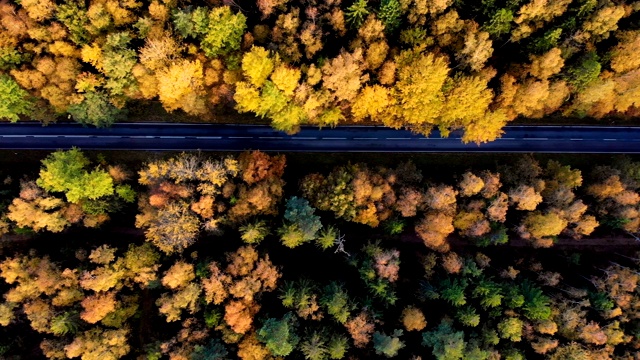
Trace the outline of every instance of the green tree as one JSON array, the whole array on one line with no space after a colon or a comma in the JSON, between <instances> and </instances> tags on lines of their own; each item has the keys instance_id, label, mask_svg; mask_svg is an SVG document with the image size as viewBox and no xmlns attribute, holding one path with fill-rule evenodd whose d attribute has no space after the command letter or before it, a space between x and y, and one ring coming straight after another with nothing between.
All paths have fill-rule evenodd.
<instances>
[{"instance_id":1,"label":"green tree","mask_svg":"<svg viewBox=\"0 0 640 360\"><path fill-rule=\"evenodd\" d=\"M469 306L465 306L457 309L456 313L456 317L462 325L471 327L475 327L479 325L480 321L480 316L473 307Z\"/></svg>"},{"instance_id":2,"label":"green tree","mask_svg":"<svg viewBox=\"0 0 640 360\"><path fill-rule=\"evenodd\" d=\"M297 224L286 224L277 230L282 244L290 248L294 248L306 242L304 234Z\"/></svg>"},{"instance_id":3,"label":"green tree","mask_svg":"<svg viewBox=\"0 0 640 360\"><path fill-rule=\"evenodd\" d=\"M517 342L521 341L523 325L523 321L517 318L513 317L509 317L504 319L497 325L498 333L501 338L509 340L513 342Z\"/></svg>"},{"instance_id":4,"label":"green tree","mask_svg":"<svg viewBox=\"0 0 640 360\"><path fill-rule=\"evenodd\" d=\"M220 6L212 9L209 14L208 21L208 25L205 33L201 41L201 48L208 57L215 57L227 54L240 48L242 37L246 28L246 17L241 13L233 14L230 7L226 6Z\"/></svg>"},{"instance_id":5,"label":"green tree","mask_svg":"<svg viewBox=\"0 0 640 360\"><path fill-rule=\"evenodd\" d=\"M338 233L336 229L332 226L327 226L322 229L316 240L316 245L323 250L328 249L335 245L336 241L338 237Z\"/></svg>"},{"instance_id":6,"label":"green tree","mask_svg":"<svg viewBox=\"0 0 640 360\"><path fill-rule=\"evenodd\" d=\"M60 315L56 316L51 320L50 329L53 334L59 336L63 336L69 334L75 334L78 330L80 323L80 318L77 312L71 311L66 311Z\"/></svg>"},{"instance_id":7,"label":"green tree","mask_svg":"<svg viewBox=\"0 0 640 360\"><path fill-rule=\"evenodd\" d=\"M284 217L290 223L283 235L285 235L282 240L284 245L291 248L295 247L303 243L316 239L318 231L322 228L320 217L314 214L315 210L306 199L295 196L287 199ZM299 236L295 237L287 237L287 236L291 230L297 231Z\"/></svg>"},{"instance_id":8,"label":"green tree","mask_svg":"<svg viewBox=\"0 0 640 360\"><path fill-rule=\"evenodd\" d=\"M382 21L385 26L385 32L389 34L394 32L400 25L401 17L402 12L400 2L397 0L382 0L377 14L378 18Z\"/></svg>"},{"instance_id":9,"label":"green tree","mask_svg":"<svg viewBox=\"0 0 640 360\"><path fill-rule=\"evenodd\" d=\"M599 58L595 52L590 52L580 58L576 65L569 67L567 75L567 79L571 85L573 85L576 89L581 90L587 87L591 83L597 79L601 71L601 65L599 61Z\"/></svg>"},{"instance_id":10,"label":"green tree","mask_svg":"<svg viewBox=\"0 0 640 360\"><path fill-rule=\"evenodd\" d=\"M391 235L395 235L402 234L407 224L403 219L393 219L384 223L383 227L387 233Z\"/></svg>"},{"instance_id":11,"label":"green tree","mask_svg":"<svg viewBox=\"0 0 640 360\"><path fill-rule=\"evenodd\" d=\"M343 286L335 282L332 282L324 288L323 294L320 300L321 305L325 308L328 314L334 317L335 320L342 324L346 323L351 313L355 308L355 304L352 303L347 292L344 290Z\"/></svg>"},{"instance_id":12,"label":"green tree","mask_svg":"<svg viewBox=\"0 0 640 360\"><path fill-rule=\"evenodd\" d=\"M20 115L26 115L31 113L31 110L35 105L27 91L23 89L9 76L4 74L0 76L0 119L9 119L12 123L18 121Z\"/></svg>"},{"instance_id":13,"label":"green tree","mask_svg":"<svg viewBox=\"0 0 640 360\"><path fill-rule=\"evenodd\" d=\"M28 54L20 53L17 49L13 48L5 47L0 47L0 70L8 70L16 67L22 63L30 60L31 56Z\"/></svg>"},{"instance_id":14,"label":"green tree","mask_svg":"<svg viewBox=\"0 0 640 360\"><path fill-rule=\"evenodd\" d=\"M559 41L562 34L563 28L557 28L546 31L543 36L535 38L532 42L531 47L535 53L544 53L548 51L557 46Z\"/></svg>"},{"instance_id":15,"label":"green tree","mask_svg":"<svg viewBox=\"0 0 640 360\"><path fill-rule=\"evenodd\" d=\"M498 245L505 244L509 242L509 238L508 236L507 229L504 225L500 224L493 223L491 226L492 230L491 232L487 234L476 240L476 244L481 247L485 247L493 245Z\"/></svg>"},{"instance_id":16,"label":"green tree","mask_svg":"<svg viewBox=\"0 0 640 360\"><path fill-rule=\"evenodd\" d=\"M353 4L346 9L345 14L346 19L348 24L353 28L359 28L362 24L370 12L368 6L368 0L355 0Z\"/></svg>"},{"instance_id":17,"label":"green tree","mask_svg":"<svg viewBox=\"0 0 640 360\"><path fill-rule=\"evenodd\" d=\"M283 318L279 319L271 318L267 319L261 328L257 331L257 339L265 344L273 356L287 356L293 351L299 342L299 338L296 334L297 326L297 322L294 313L287 313Z\"/></svg>"},{"instance_id":18,"label":"green tree","mask_svg":"<svg viewBox=\"0 0 640 360\"><path fill-rule=\"evenodd\" d=\"M349 347L349 341L347 337L337 334L333 334L327 345L327 351L330 359L343 359Z\"/></svg>"},{"instance_id":19,"label":"green tree","mask_svg":"<svg viewBox=\"0 0 640 360\"><path fill-rule=\"evenodd\" d=\"M507 8L503 8L496 11L491 17L483 26L483 30L487 32L494 37L499 37L509 33L511 29L511 25L513 20L513 12Z\"/></svg>"},{"instance_id":20,"label":"green tree","mask_svg":"<svg viewBox=\"0 0 640 360\"><path fill-rule=\"evenodd\" d=\"M501 293L501 287L496 283L490 280L486 279L481 279L475 286L473 290L473 296L480 299L480 305L484 308L494 308L500 306L502 302L503 296Z\"/></svg>"},{"instance_id":21,"label":"green tree","mask_svg":"<svg viewBox=\"0 0 640 360\"><path fill-rule=\"evenodd\" d=\"M440 284L440 296L446 301L455 306L462 306L467 303L466 298L464 291L468 284L465 280L455 279L451 279L449 278L444 280Z\"/></svg>"},{"instance_id":22,"label":"green tree","mask_svg":"<svg viewBox=\"0 0 640 360\"><path fill-rule=\"evenodd\" d=\"M375 332L373 335L373 343L376 354L385 356L389 358L397 356L398 351L406 345L400 340L400 336L402 336L403 332L402 330L395 330L391 336L386 335L384 332Z\"/></svg>"},{"instance_id":23,"label":"green tree","mask_svg":"<svg viewBox=\"0 0 640 360\"><path fill-rule=\"evenodd\" d=\"M523 295L520 287L516 284L503 284L504 295L505 293L504 302L505 306L511 309L521 308L525 304L525 299Z\"/></svg>"},{"instance_id":24,"label":"green tree","mask_svg":"<svg viewBox=\"0 0 640 360\"><path fill-rule=\"evenodd\" d=\"M190 357L190 360L220 360L227 359L228 352L224 344L218 339L212 339L205 345L196 345L193 352Z\"/></svg>"},{"instance_id":25,"label":"green tree","mask_svg":"<svg viewBox=\"0 0 640 360\"><path fill-rule=\"evenodd\" d=\"M136 199L137 192L128 184L120 184L115 187L115 192L118 197L128 203L133 203Z\"/></svg>"},{"instance_id":26,"label":"green tree","mask_svg":"<svg viewBox=\"0 0 640 360\"><path fill-rule=\"evenodd\" d=\"M84 95L84 99L81 103L71 105L68 109L68 113L77 121L82 124L89 125L93 125L97 127L109 127L115 122L123 118L124 112L110 103L108 98L103 92L89 92Z\"/></svg>"},{"instance_id":27,"label":"green tree","mask_svg":"<svg viewBox=\"0 0 640 360\"><path fill-rule=\"evenodd\" d=\"M311 360L322 360L327 359L328 355L328 350L326 344L325 336L319 332L311 332L300 344L300 349L306 359Z\"/></svg>"},{"instance_id":28,"label":"green tree","mask_svg":"<svg viewBox=\"0 0 640 360\"><path fill-rule=\"evenodd\" d=\"M422 344L431 348L432 350L432 354L439 360L457 360L463 358L465 349L464 332L455 330L451 325L452 322L443 320L435 330L424 332Z\"/></svg>"},{"instance_id":29,"label":"green tree","mask_svg":"<svg viewBox=\"0 0 640 360\"><path fill-rule=\"evenodd\" d=\"M186 9L174 9L171 15L174 29L178 34L184 38L191 36L195 36L193 27L193 23L191 20L191 13Z\"/></svg>"},{"instance_id":30,"label":"green tree","mask_svg":"<svg viewBox=\"0 0 640 360\"><path fill-rule=\"evenodd\" d=\"M526 280L521 283L520 287L524 300L523 310L526 317L531 320L547 320L551 317L552 311L551 313L550 301L548 297L544 295L541 289L528 280Z\"/></svg>"},{"instance_id":31,"label":"green tree","mask_svg":"<svg viewBox=\"0 0 640 360\"><path fill-rule=\"evenodd\" d=\"M245 243L250 244L257 244L261 242L269 233L269 228L267 224L264 220L260 220L241 226L239 230L241 234L241 238Z\"/></svg>"},{"instance_id":32,"label":"green tree","mask_svg":"<svg viewBox=\"0 0 640 360\"><path fill-rule=\"evenodd\" d=\"M607 293L599 291L594 292L589 292L589 301L592 307L600 312L604 312L612 310L615 306L614 301L609 297Z\"/></svg>"},{"instance_id":33,"label":"green tree","mask_svg":"<svg viewBox=\"0 0 640 360\"><path fill-rule=\"evenodd\" d=\"M87 29L89 21L85 7L83 2L72 0L67 0L56 7L56 18L69 29L69 38L78 45L83 45L89 40L90 36Z\"/></svg>"},{"instance_id":34,"label":"green tree","mask_svg":"<svg viewBox=\"0 0 640 360\"><path fill-rule=\"evenodd\" d=\"M303 108L293 103L291 98L282 91L271 81L267 80L262 89L258 89L245 82L238 82L236 85L236 91L234 95L234 99L237 103L236 108L242 112L254 112L261 117L269 117L272 121L272 126L277 130L293 133L306 118ZM244 74L251 77L252 82L259 82L263 74L259 71L251 71Z\"/></svg>"},{"instance_id":35,"label":"green tree","mask_svg":"<svg viewBox=\"0 0 640 360\"><path fill-rule=\"evenodd\" d=\"M107 171L97 168L92 171L86 169L90 162L79 149L75 148L67 151L56 151L42 161L43 168L41 168L37 184L47 191L58 192L63 192L69 202L76 203L84 199L91 199L93 200L114 194L114 188L113 179Z\"/></svg>"},{"instance_id":36,"label":"green tree","mask_svg":"<svg viewBox=\"0 0 640 360\"><path fill-rule=\"evenodd\" d=\"M135 84L135 80L132 73L133 68L136 64L138 59L138 53L129 47L133 37L127 32L112 33L107 35L106 40L102 48L103 52L101 66L102 72L108 77L105 86L112 95L124 95L127 90L132 88Z\"/></svg>"}]
</instances>

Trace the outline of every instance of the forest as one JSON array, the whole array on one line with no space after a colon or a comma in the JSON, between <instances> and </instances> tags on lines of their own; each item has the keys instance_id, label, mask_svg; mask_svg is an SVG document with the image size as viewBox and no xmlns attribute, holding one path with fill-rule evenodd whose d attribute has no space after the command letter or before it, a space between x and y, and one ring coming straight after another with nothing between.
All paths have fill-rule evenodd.
<instances>
[{"instance_id":1,"label":"forest","mask_svg":"<svg viewBox=\"0 0 640 360\"><path fill-rule=\"evenodd\" d=\"M4 359L283 359L346 359L381 358L454 360L461 359L638 359L640 339L640 163L629 157L613 158L584 170L556 159L520 155L491 167L478 164L458 173L437 171L436 167L405 161L390 166L345 161L309 168L287 168L288 157L256 151L233 155L194 153L147 155L145 162L116 161L109 155L70 150L52 152L30 167L3 166L0 187L0 355ZM598 246L584 246L585 241L627 238L628 244L600 242Z\"/></svg>"},{"instance_id":2,"label":"forest","mask_svg":"<svg viewBox=\"0 0 640 360\"><path fill-rule=\"evenodd\" d=\"M128 119L130 109L164 108L163 115L154 119L170 119L169 113L191 115L195 121L217 121L225 113L237 120L240 112L262 119L277 129L293 134L304 124L323 127L357 123L378 124L428 134L436 127L445 137L452 129L464 130L463 141L481 143L500 137L502 127L511 120L565 122L569 119L604 119L608 122L638 117L640 93L640 2L616 0L306 0L210 1L168 0L7 0L0 2L0 118L11 121L31 119L49 123L62 118L100 127Z\"/></svg>"}]
</instances>

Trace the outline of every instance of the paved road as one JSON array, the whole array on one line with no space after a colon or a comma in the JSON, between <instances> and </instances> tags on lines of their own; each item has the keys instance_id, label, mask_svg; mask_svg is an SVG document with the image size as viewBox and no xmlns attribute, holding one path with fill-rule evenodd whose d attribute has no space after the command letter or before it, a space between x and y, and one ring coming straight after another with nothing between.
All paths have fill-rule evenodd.
<instances>
[{"instance_id":1,"label":"paved road","mask_svg":"<svg viewBox=\"0 0 640 360\"><path fill-rule=\"evenodd\" d=\"M107 129L99 129L73 124L56 124L43 127L39 124L24 123L18 124L0 123L0 149L66 149L74 146L84 149L107 150L179 150L236 151L255 149L266 151L329 152L534 152L557 153L640 153L640 127L546 126L507 126L502 138L486 144L462 144L459 132L453 132L449 138L442 138L436 130L429 138L403 130L397 130L381 127L345 126L335 129L304 127L298 134L291 136L273 130L266 126L240 125L220 125L153 123L131 124L121 123Z\"/></svg>"}]
</instances>

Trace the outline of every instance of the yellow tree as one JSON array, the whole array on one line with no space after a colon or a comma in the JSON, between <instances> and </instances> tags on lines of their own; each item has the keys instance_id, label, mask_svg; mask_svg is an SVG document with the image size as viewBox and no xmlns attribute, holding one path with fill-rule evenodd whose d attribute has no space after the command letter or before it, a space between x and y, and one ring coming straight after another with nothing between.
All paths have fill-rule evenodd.
<instances>
[{"instance_id":1,"label":"yellow tree","mask_svg":"<svg viewBox=\"0 0 640 360\"><path fill-rule=\"evenodd\" d=\"M455 230L453 224L453 217L442 213L429 213L415 225L415 230L417 234L428 248L438 251L445 252L449 250L449 245L447 241L447 236Z\"/></svg>"},{"instance_id":2,"label":"yellow tree","mask_svg":"<svg viewBox=\"0 0 640 360\"><path fill-rule=\"evenodd\" d=\"M129 353L130 349L127 339L129 333L129 329L108 329L94 328L77 335L69 345L65 346L65 353L70 358L79 357L83 360L117 360Z\"/></svg>"},{"instance_id":3,"label":"yellow tree","mask_svg":"<svg viewBox=\"0 0 640 360\"><path fill-rule=\"evenodd\" d=\"M463 127L475 121L484 121L484 116L487 111L489 106L493 99L493 92L487 88L487 80L476 76L464 76L454 80L453 86L445 95L445 101L441 113L438 125L441 127L441 132L447 133L446 129L450 127Z\"/></svg>"},{"instance_id":4,"label":"yellow tree","mask_svg":"<svg viewBox=\"0 0 640 360\"><path fill-rule=\"evenodd\" d=\"M105 265L111 263L115 258L115 252L117 249L109 246L105 244L91 251L89 257L90 261L96 264L101 264Z\"/></svg>"},{"instance_id":5,"label":"yellow tree","mask_svg":"<svg viewBox=\"0 0 640 360\"><path fill-rule=\"evenodd\" d=\"M185 286L191 281L195 279L194 265L182 261L178 261L167 270L161 280L162 285L170 289L177 289Z\"/></svg>"},{"instance_id":6,"label":"yellow tree","mask_svg":"<svg viewBox=\"0 0 640 360\"><path fill-rule=\"evenodd\" d=\"M534 211L526 214L521 224L517 229L520 236L525 239L532 241L534 246L539 247L550 247L553 243L553 237L558 236L566 228L568 224L567 220L561 217L559 213L553 212L542 213L538 211Z\"/></svg>"},{"instance_id":7,"label":"yellow tree","mask_svg":"<svg viewBox=\"0 0 640 360\"><path fill-rule=\"evenodd\" d=\"M541 80L545 80L554 75L559 73L564 65L564 60L561 55L561 49L556 47L543 54L538 56L534 55L530 56L531 63L528 70L530 75L535 77Z\"/></svg>"},{"instance_id":8,"label":"yellow tree","mask_svg":"<svg viewBox=\"0 0 640 360\"><path fill-rule=\"evenodd\" d=\"M84 271L80 279L79 283L82 288L88 290L92 290L96 292L100 292L107 291L111 289L115 289L117 290L121 289L123 285L122 281L124 277L125 273L124 269L118 264L107 265L99 267L90 271Z\"/></svg>"},{"instance_id":9,"label":"yellow tree","mask_svg":"<svg viewBox=\"0 0 640 360\"><path fill-rule=\"evenodd\" d=\"M301 76L301 70L281 64L278 57L271 54L262 47L254 47L245 54L242 61L242 67L244 75L249 81L237 81L234 99L237 104L235 108L242 112L253 112L262 117L266 117L272 119L272 126L279 130L293 133L297 131L301 123L307 120L304 109L294 101L294 90L298 87L298 83Z\"/></svg>"},{"instance_id":10,"label":"yellow tree","mask_svg":"<svg viewBox=\"0 0 640 360\"><path fill-rule=\"evenodd\" d=\"M389 50L389 46L385 40L381 40L369 45L366 52L365 59L367 66L370 70L374 70L379 68L383 64L387 57Z\"/></svg>"},{"instance_id":11,"label":"yellow tree","mask_svg":"<svg viewBox=\"0 0 640 360\"><path fill-rule=\"evenodd\" d=\"M46 197L44 198L37 198L29 201L19 198L14 199L8 209L7 218L14 222L20 227L30 228L37 232L41 230L47 230L53 232L61 232L69 223L64 217L62 212L63 200L53 197Z\"/></svg>"},{"instance_id":12,"label":"yellow tree","mask_svg":"<svg viewBox=\"0 0 640 360\"><path fill-rule=\"evenodd\" d=\"M462 210L458 212L454 221L454 227L460 230L461 235L468 237L479 237L487 233L491 230L489 221L484 216L482 212L478 210L472 210L470 211Z\"/></svg>"},{"instance_id":13,"label":"yellow tree","mask_svg":"<svg viewBox=\"0 0 640 360\"><path fill-rule=\"evenodd\" d=\"M151 242L164 252L168 254L181 251L195 242L197 236L200 230L200 222L195 214L190 212L187 204L180 202L172 202L172 203L156 211L150 219L140 215L136 216L136 226L142 228L146 228L145 232L147 240Z\"/></svg>"},{"instance_id":14,"label":"yellow tree","mask_svg":"<svg viewBox=\"0 0 640 360\"><path fill-rule=\"evenodd\" d=\"M42 258L25 256L23 257L15 257L6 259L0 263L0 275L7 284L16 284L16 286L7 291L4 296L5 300L9 302L18 304L27 300L36 299L42 295L51 296L63 285L59 268L47 257Z\"/></svg>"},{"instance_id":15,"label":"yellow tree","mask_svg":"<svg viewBox=\"0 0 640 360\"><path fill-rule=\"evenodd\" d=\"M462 175L462 178L458 185L459 189L459 195L463 197L469 197L477 194L481 192L485 184L482 178L468 171Z\"/></svg>"},{"instance_id":16,"label":"yellow tree","mask_svg":"<svg viewBox=\"0 0 640 360\"><path fill-rule=\"evenodd\" d=\"M272 72L275 66L275 60L271 54L264 48L257 46L253 46L250 51L246 52L243 56L242 61L242 69L245 76L254 87L260 88L264 83Z\"/></svg>"},{"instance_id":17,"label":"yellow tree","mask_svg":"<svg viewBox=\"0 0 640 360\"><path fill-rule=\"evenodd\" d=\"M54 309L49 303L41 299L35 299L23 304L23 311L30 323L31 328L41 333L51 333L51 321L54 316Z\"/></svg>"},{"instance_id":18,"label":"yellow tree","mask_svg":"<svg viewBox=\"0 0 640 360\"><path fill-rule=\"evenodd\" d=\"M323 87L329 90L335 97L337 101L351 101L356 97L362 85L369 79L368 75L363 74L364 64L362 49L358 48L353 53L343 52L336 57L326 62L321 69L323 74L322 81Z\"/></svg>"},{"instance_id":19,"label":"yellow tree","mask_svg":"<svg viewBox=\"0 0 640 360\"><path fill-rule=\"evenodd\" d=\"M202 285L205 295L205 302L219 305L224 303L225 309L224 320L235 333L246 333L251 329L254 315L258 312L260 306L255 300L261 293L275 290L280 275L277 268L273 265L267 256L260 257L258 252L253 246L244 246L231 253L227 254L228 267L222 272L220 265L215 262L209 263L210 276L202 281Z\"/></svg>"},{"instance_id":20,"label":"yellow tree","mask_svg":"<svg viewBox=\"0 0 640 360\"><path fill-rule=\"evenodd\" d=\"M116 305L115 292L107 292L109 293L96 294L89 296L82 300L81 304L83 308L83 312L79 316L88 323L93 324L105 318L110 313L116 309Z\"/></svg>"},{"instance_id":21,"label":"yellow tree","mask_svg":"<svg viewBox=\"0 0 640 360\"><path fill-rule=\"evenodd\" d=\"M408 306L403 310L401 315L402 319L402 323L407 331L420 331L426 327L427 323L424 315L422 311L418 308L414 306Z\"/></svg>"},{"instance_id":22,"label":"yellow tree","mask_svg":"<svg viewBox=\"0 0 640 360\"><path fill-rule=\"evenodd\" d=\"M464 127L464 133L462 139L463 143L468 143L472 142L477 144L492 141L498 138L504 133L503 128L510 119L505 111L501 109L494 111L487 111L481 118L477 118L473 121Z\"/></svg>"},{"instance_id":23,"label":"yellow tree","mask_svg":"<svg viewBox=\"0 0 640 360\"><path fill-rule=\"evenodd\" d=\"M518 27L512 32L511 39L513 41L518 41L531 35L536 30L542 27L545 23L550 21L554 18L561 15L566 11L572 0L559 0L555 1L549 0L531 0L519 8L518 15L514 20Z\"/></svg>"},{"instance_id":24,"label":"yellow tree","mask_svg":"<svg viewBox=\"0 0 640 360\"><path fill-rule=\"evenodd\" d=\"M480 71L484 66L488 59L492 56L493 52L492 41L488 32L484 31L479 31L477 23L471 22L466 28L464 40L464 47L457 53L456 57L464 64L469 67L474 71Z\"/></svg>"},{"instance_id":25,"label":"yellow tree","mask_svg":"<svg viewBox=\"0 0 640 360\"><path fill-rule=\"evenodd\" d=\"M425 204L431 209L449 214L455 213L456 203L456 197L458 193L452 186L442 184L437 186L432 186L427 189L425 196Z\"/></svg>"},{"instance_id":26,"label":"yellow tree","mask_svg":"<svg viewBox=\"0 0 640 360\"><path fill-rule=\"evenodd\" d=\"M125 273L125 280L128 286L132 286L133 284L137 284L144 288L148 286L153 281L157 279L157 273L159 266L158 261L160 258L160 254L154 249L152 245L148 243L145 243L139 246L131 244L121 260L121 263Z\"/></svg>"},{"instance_id":27,"label":"yellow tree","mask_svg":"<svg viewBox=\"0 0 640 360\"><path fill-rule=\"evenodd\" d=\"M234 332L241 334L248 332L252 326L253 318L259 309L259 305L251 301L241 300L232 300L225 305L225 312L224 319Z\"/></svg>"},{"instance_id":28,"label":"yellow tree","mask_svg":"<svg viewBox=\"0 0 640 360\"><path fill-rule=\"evenodd\" d=\"M431 23L431 30L438 44L442 47L451 47L460 50L462 46L463 38L463 31L465 28L465 20L460 19L458 12L455 10L450 10L439 16L433 21Z\"/></svg>"},{"instance_id":29,"label":"yellow tree","mask_svg":"<svg viewBox=\"0 0 640 360\"><path fill-rule=\"evenodd\" d=\"M56 8L55 2L50 0L26 0L19 3L26 11L29 17L37 21L43 21L50 18L53 14Z\"/></svg>"},{"instance_id":30,"label":"yellow tree","mask_svg":"<svg viewBox=\"0 0 640 360\"><path fill-rule=\"evenodd\" d=\"M408 20L412 24L421 26L424 25L428 18L434 17L439 14L445 11L454 2L451 0L438 0L434 1L422 0L401 0L400 2L403 12L407 13Z\"/></svg>"},{"instance_id":31,"label":"yellow tree","mask_svg":"<svg viewBox=\"0 0 640 360\"><path fill-rule=\"evenodd\" d=\"M194 314L199 308L199 300L202 289L199 283L189 283L178 288L172 293L163 293L159 299L157 299L156 304L159 308L160 313L166 316L166 321L171 322L180 320L183 310L187 310L190 314Z\"/></svg>"},{"instance_id":32,"label":"yellow tree","mask_svg":"<svg viewBox=\"0 0 640 360\"><path fill-rule=\"evenodd\" d=\"M192 61L186 60L172 63L169 67L162 69L157 72L158 86L158 94L164 108L168 111L172 111L181 109L190 114L199 115L204 114L207 110L205 105L204 94L204 82L203 67L199 60Z\"/></svg>"},{"instance_id":33,"label":"yellow tree","mask_svg":"<svg viewBox=\"0 0 640 360\"><path fill-rule=\"evenodd\" d=\"M7 326L13 321L14 317L14 304L3 302L4 303L0 303L0 326Z\"/></svg>"},{"instance_id":34,"label":"yellow tree","mask_svg":"<svg viewBox=\"0 0 640 360\"><path fill-rule=\"evenodd\" d=\"M627 15L626 9L626 5L617 5L611 4L611 6L605 6L594 12L583 24L582 29L584 32L583 36L587 39L594 38L597 40L605 39L609 37L610 32L618 29L618 21Z\"/></svg>"},{"instance_id":35,"label":"yellow tree","mask_svg":"<svg viewBox=\"0 0 640 360\"><path fill-rule=\"evenodd\" d=\"M245 360L263 360L269 358L271 355L270 351L261 343L256 339L255 333L251 333L251 334L243 337L241 342L238 345L238 350L237 354L240 359Z\"/></svg>"},{"instance_id":36,"label":"yellow tree","mask_svg":"<svg viewBox=\"0 0 640 360\"><path fill-rule=\"evenodd\" d=\"M541 195L536 191L534 187L525 185L522 185L518 187L511 189L508 194L510 199L511 203L516 205L516 209L521 210L527 210L531 211L536 209L537 205L541 203L543 199Z\"/></svg>"},{"instance_id":37,"label":"yellow tree","mask_svg":"<svg viewBox=\"0 0 640 360\"><path fill-rule=\"evenodd\" d=\"M313 21L308 20L304 22L302 30L300 34L300 41L304 47L307 59L312 59L314 55L323 49L322 34L323 36L322 27L317 24Z\"/></svg>"},{"instance_id":38,"label":"yellow tree","mask_svg":"<svg viewBox=\"0 0 640 360\"><path fill-rule=\"evenodd\" d=\"M624 113L627 111L640 108L640 69L635 69L615 78L615 89L616 95L614 109L620 113Z\"/></svg>"},{"instance_id":39,"label":"yellow tree","mask_svg":"<svg viewBox=\"0 0 640 360\"><path fill-rule=\"evenodd\" d=\"M351 109L351 113L355 121L360 121L366 118L370 118L372 120L378 120L380 115L391 105L393 100L390 95L389 90L385 87L378 85L371 85L373 86L366 85L360 92L354 101Z\"/></svg>"},{"instance_id":40,"label":"yellow tree","mask_svg":"<svg viewBox=\"0 0 640 360\"><path fill-rule=\"evenodd\" d=\"M617 73L622 73L639 68L640 66L640 31L620 31L616 33L619 42L611 51L611 68Z\"/></svg>"},{"instance_id":41,"label":"yellow tree","mask_svg":"<svg viewBox=\"0 0 640 360\"><path fill-rule=\"evenodd\" d=\"M364 22L358 29L358 36L363 40L365 44L371 44L377 41L385 38L384 31L385 30L384 25L376 16L375 14L370 14Z\"/></svg>"},{"instance_id":42,"label":"yellow tree","mask_svg":"<svg viewBox=\"0 0 640 360\"><path fill-rule=\"evenodd\" d=\"M516 114L528 117L540 117L546 101L549 96L549 81L545 80L541 81L532 79L530 78L518 86L513 98L512 107Z\"/></svg>"},{"instance_id":43,"label":"yellow tree","mask_svg":"<svg viewBox=\"0 0 640 360\"><path fill-rule=\"evenodd\" d=\"M262 15L262 19L269 17L275 10L284 6L287 4L288 0L258 0L257 5Z\"/></svg>"},{"instance_id":44,"label":"yellow tree","mask_svg":"<svg viewBox=\"0 0 640 360\"><path fill-rule=\"evenodd\" d=\"M139 58L141 63L148 69L154 71L160 70L168 66L172 63L176 61L183 47L168 33L166 33L161 36L146 37L145 44L140 50Z\"/></svg>"},{"instance_id":45,"label":"yellow tree","mask_svg":"<svg viewBox=\"0 0 640 360\"><path fill-rule=\"evenodd\" d=\"M439 116L444 103L444 96L442 89L448 77L449 69L445 58L431 53L423 53L419 50L403 51L396 60L398 67L397 73L398 79L395 85L396 111L398 115L399 125L415 126L422 127L427 133L433 125L437 125Z\"/></svg>"},{"instance_id":46,"label":"yellow tree","mask_svg":"<svg viewBox=\"0 0 640 360\"><path fill-rule=\"evenodd\" d=\"M278 89L283 92L285 96L293 96L294 91L298 85L301 75L300 69L293 68L283 65L278 65L270 76L271 80Z\"/></svg>"}]
</instances>

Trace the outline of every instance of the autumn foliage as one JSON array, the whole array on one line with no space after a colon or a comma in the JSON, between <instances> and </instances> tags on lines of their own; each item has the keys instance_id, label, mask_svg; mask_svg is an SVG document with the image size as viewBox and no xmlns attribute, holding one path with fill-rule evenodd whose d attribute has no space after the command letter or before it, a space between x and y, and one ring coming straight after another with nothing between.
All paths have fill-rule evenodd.
<instances>
[{"instance_id":1,"label":"autumn foliage","mask_svg":"<svg viewBox=\"0 0 640 360\"><path fill-rule=\"evenodd\" d=\"M255 152L215 159L202 154L184 154L152 159L138 170L140 195L132 190L130 171L120 165L110 165L106 156L93 163L82 153L75 150L47 156L37 180L5 178L0 184L0 219L4 224L0 260L0 357L11 358L30 354L51 359L114 359L138 357L149 359L270 359L283 356L324 359L433 357L437 359L510 358L633 359L639 346L637 334L640 304L638 256L634 245L616 245L615 250L582 248L581 240L595 233L617 234L632 243L638 235L639 165L630 158L618 158L584 172L555 160L540 161L530 156L518 156L494 169L469 168L457 174L434 174L429 168L406 161L389 167L353 163L310 174L284 190L285 157ZM86 219L95 209L106 209L115 224L97 230L70 226ZM122 207L128 199L138 199L137 229L126 227L136 209ZM291 228L304 240L291 246L282 230ZM36 209L18 218L15 207L24 203ZM75 189L82 182L104 185ZM56 218L67 222L60 230L54 226ZM553 246L560 241L564 249L535 249Z\"/></svg>"},{"instance_id":2,"label":"autumn foliage","mask_svg":"<svg viewBox=\"0 0 640 360\"><path fill-rule=\"evenodd\" d=\"M346 123L365 122L429 134L436 129L446 137L452 130L463 130L462 141L480 143L494 140L501 135L503 126L516 118L570 117L631 118L637 115L640 74L638 50L639 35L633 24L638 7L630 3L606 1L524 1L496 2L396 0L368 1L291 2L284 0L259 0L250 7L223 2L191 5L173 1L121 1L109 0L75 1L28 0L3 4L0 10L0 118L14 121L28 117L47 122L70 117L83 124L105 127L121 119L131 103L148 110L157 101L168 112L183 112L209 121L219 114L248 113L268 120L275 129L293 133L302 125L333 126Z\"/></svg>"}]
</instances>

